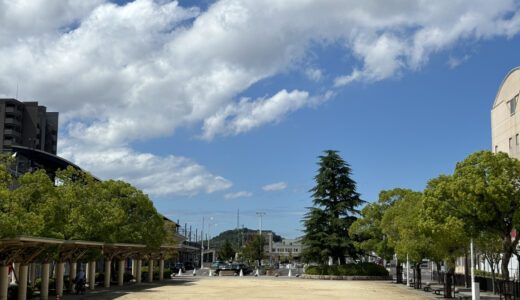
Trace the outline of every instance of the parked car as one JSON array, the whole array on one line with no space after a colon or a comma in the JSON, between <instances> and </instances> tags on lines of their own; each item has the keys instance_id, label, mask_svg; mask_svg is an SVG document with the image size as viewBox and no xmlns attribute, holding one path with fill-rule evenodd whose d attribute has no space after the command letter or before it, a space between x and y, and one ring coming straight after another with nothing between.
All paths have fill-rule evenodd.
<instances>
[{"instance_id":1,"label":"parked car","mask_svg":"<svg viewBox=\"0 0 520 300\"><path fill-rule=\"evenodd\" d=\"M212 270L218 275L218 274L223 268L227 268L229 265L228 263L221 261L217 261L211 265L210 268Z\"/></svg>"},{"instance_id":2,"label":"parked car","mask_svg":"<svg viewBox=\"0 0 520 300\"><path fill-rule=\"evenodd\" d=\"M235 274L239 275L241 269L243 273L243 275L247 275L253 272L252 268L242 263L233 263L227 267L221 269L226 270L231 270L235 271Z\"/></svg>"}]
</instances>

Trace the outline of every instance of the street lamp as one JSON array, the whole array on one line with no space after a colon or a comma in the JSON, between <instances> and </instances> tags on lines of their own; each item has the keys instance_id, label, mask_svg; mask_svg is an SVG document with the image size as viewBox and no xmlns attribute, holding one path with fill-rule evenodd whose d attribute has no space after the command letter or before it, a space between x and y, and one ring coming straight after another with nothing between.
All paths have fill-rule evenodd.
<instances>
[{"instance_id":1,"label":"street lamp","mask_svg":"<svg viewBox=\"0 0 520 300\"><path fill-rule=\"evenodd\" d=\"M266 214L265 212L257 212L255 213L259 216L260 220L259 235L262 235L262 216Z\"/></svg>"}]
</instances>

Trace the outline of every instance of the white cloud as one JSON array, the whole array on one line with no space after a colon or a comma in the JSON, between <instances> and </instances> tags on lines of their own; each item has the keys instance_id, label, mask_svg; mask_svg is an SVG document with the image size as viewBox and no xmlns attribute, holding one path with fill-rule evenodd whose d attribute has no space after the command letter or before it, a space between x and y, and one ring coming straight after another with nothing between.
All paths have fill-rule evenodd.
<instances>
[{"instance_id":1,"label":"white cloud","mask_svg":"<svg viewBox=\"0 0 520 300\"><path fill-rule=\"evenodd\" d=\"M308 68L305 70L305 74L310 80L315 81L317 82L321 80L323 75L322 76L322 72L320 69Z\"/></svg>"},{"instance_id":2,"label":"white cloud","mask_svg":"<svg viewBox=\"0 0 520 300\"><path fill-rule=\"evenodd\" d=\"M469 59L470 57L469 55L465 55L461 57L458 57L450 56L448 60L448 65L449 65L451 69L455 68Z\"/></svg>"},{"instance_id":3,"label":"white cloud","mask_svg":"<svg viewBox=\"0 0 520 300\"><path fill-rule=\"evenodd\" d=\"M101 0L0 0L0 96L14 97L18 85L21 100L35 100L60 113L61 132L65 132L69 144L86 145L95 144L104 149L124 149L132 158L147 154L134 152L129 146L132 141L172 135L179 127L202 127L201 137L209 140L217 136L238 135L267 124L279 122L289 113L321 102L328 97L311 94L302 87L295 87L289 92L281 87L278 93L253 100L235 98L254 84L280 73L303 69L309 63L310 47L333 45L343 47L346 59L336 58L345 71L334 79L333 85L337 87L357 81L372 82L398 76L407 70L418 70L427 62L431 54L448 49L461 41L487 39L499 36L512 37L520 31L520 4L514 0L404 1L331 1L272 0L256 1L220 0L202 13L196 8L181 8L176 1L158 0L137 0L121 6ZM157 160L174 164L177 157L154 157L143 161L143 170L151 171ZM330 70L308 70L310 77L328 85L321 74ZM198 188L173 188L163 194L178 191L208 192L201 184ZM72 153L68 158L79 159L80 155L108 155L93 149L91 154ZM91 165L93 174L98 172L99 165ZM64 144L60 141L59 149L68 152ZM78 146L80 152L92 151Z\"/></svg>"},{"instance_id":4,"label":"white cloud","mask_svg":"<svg viewBox=\"0 0 520 300\"><path fill-rule=\"evenodd\" d=\"M253 194L250 192L244 191L239 191L241 192L232 193L228 193L224 195L224 198L227 199L246 198L252 197Z\"/></svg>"},{"instance_id":5,"label":"white cloud","mask_svg":"<svg viewBox=\"0 0 520 300\"><path fill-rule=\"evenodd\" d=\"M520 12L518 3L512 0L486 1L359 1L245 1L223 0L217 2L202 14L196 9L181 8L177 2L139 0L120 6L102 1L54 1L0 0L0 38L0 95L13 96L19 82L21 98L37 100L61 112L61 123L68 123L86 139L96 139L102 130L106 135L105 144L124 143L134 140L170 135L179 127L210 123L227 106L241 106L232 99L257 82L298 65L305 59L310 44L338 44L344 46L346 53L353 53L353 59L347 62L352 71L335 79L335 87L355 81L376 81L398 75L405 69L417 69L428 60L430 53L446 49L463 39L491 38L498 35L513 36L520 30ZM268 120L254 120L255 126L278 121L279 117ZM321 78L322 70L309 70L312 79ZM304 106L286 110L286 114ZM144 125L144 120L155 120Z\"/></svg>"},{"instance_id":6,"label":"white cloud","mask_svg":"<svg viewBox=\"0 0 520 300\"><path fill-rule=\"evenodd\" d=\"M262 187L262 190L267 191L278 191L286 189L288 185L286 182L276 182L278 183L269 184Z\"/></svg>"},{"instance_id":7,"label":"white cloud","mask_svg":"<svg viewBox=\"0 0 520 300\"><path fill-rule=\"evenodd\" d=\"M212 116L207 118L204 122L203 129L203 138L209 140L213 139L217 134L228 135L235 135L249 131L264 124L278 121L289 112L297 110L304 106L315 104L320 101L320 98L314 97L309 97L308 92L295 90L288 93L285 89L269 98L259 98L253 101L248 98L243 98L237 103L231 103L218 111ZM331 97L330 92L321 98L323 101Z\"/></svg>"},{"instance_id":8,"label":"white cloud","mask_svg":"<svg viewBox=\"0 0 520 300\"><path fill-rule=\"evenodd\" d=\"M60 155L76 163L84 169L90 171L96 176L104 180L109 179L118 179L130 182L145 192L154 196L162 196L175 195L190 196L202 193L211 193L228 189L233 185L230 181L220 176L215 175L199 164L188 158L170 155L165 157L161 157L148 153L138 153L127 147L107 148L99 147L83 144L76 144L74 140L64 139L59 155Z\"/></svg>"}]
</instances>

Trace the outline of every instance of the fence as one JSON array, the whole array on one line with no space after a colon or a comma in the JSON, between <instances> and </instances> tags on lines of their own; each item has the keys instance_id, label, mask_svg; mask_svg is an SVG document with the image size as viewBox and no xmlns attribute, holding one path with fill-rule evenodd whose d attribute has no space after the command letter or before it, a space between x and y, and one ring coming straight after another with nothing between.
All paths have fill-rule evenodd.
<instances>
[{"instance_id":1,"label":"fence","mask_svg":"<svg viewBox=\"0 0 520 300\"><path fill-rule=\"evenodd\" d=\"M501 295L508 295L512 297L512 299L520 299L520 281L511 281L505 282L504 280L497 278L496 281L497 293ZM475 281L479 283L480 291L486 291L493 292L493 285L492 278L489 277L475 276ZM466 276L463 274L454 274L453 282L455 286L466 286ZM433 272L432 275L433 280L437 281L441 284L444 284L445 277L444 271L439 274L437 272Z\"/></svg>"}]
</instances>

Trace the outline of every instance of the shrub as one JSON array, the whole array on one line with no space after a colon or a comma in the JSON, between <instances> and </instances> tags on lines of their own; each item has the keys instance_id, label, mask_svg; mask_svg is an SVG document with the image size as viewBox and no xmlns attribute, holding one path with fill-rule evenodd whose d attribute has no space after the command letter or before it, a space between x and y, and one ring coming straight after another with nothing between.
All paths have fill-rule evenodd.
<instances>
[{"instance_id":1,"label":"shrub","mask_svg":"<svg viewBox=\"0 0 520 300\"><path fill-rule=\"evenodd\" d=\"M352 264L341 265L337 265L327 266L329 265L311 266L306 268L305 273L311 275L325 275L348 276L388 276L389 274L387 270L383 266L373 263L350 263Z\"/></svg>"},{"instance_id":2,"label":"shrub","mask_svg":"<svg viewBox=\"0 0 520 300\"><path fill-rule=\"evenodd\" d=\"M492 273L490 272L479 270L475 270L475 275L478 276L487 277L492 278ZM495 274L495 278L498 279L502 279L502 274L499 273L498 274L496 270Z\"/></svg>"},{"instance_id":3,"label":"shrub","mask_svg":"<svg viewBox=\"0 0 520 300\"><path fill-rule=\"evenodd\" d=\"M49 290L54 290L55 288L55 279L53 278L49 278ZM35 281L35 288L39 290L41 290L41 283L42 279L41 278L37 278Z\"/></svg>"}]
</instances>

